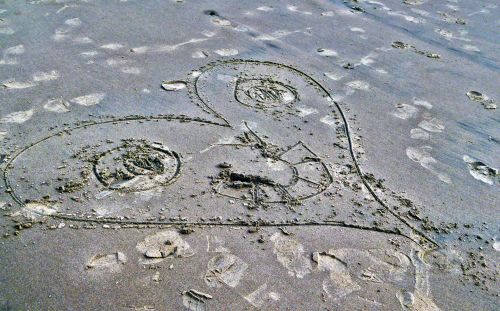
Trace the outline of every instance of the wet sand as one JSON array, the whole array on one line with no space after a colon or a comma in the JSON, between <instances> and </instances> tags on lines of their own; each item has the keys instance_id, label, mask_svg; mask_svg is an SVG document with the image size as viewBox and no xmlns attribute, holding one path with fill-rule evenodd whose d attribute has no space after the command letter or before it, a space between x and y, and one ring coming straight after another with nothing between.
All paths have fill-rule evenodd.
<instances>
[{"instance_id":1,"label":"wet sand","mask_svg":"<svg viewBox=\"0 0 500 311\"><path fill-rule=\"evenodd\" d=\"M0 129L2 182L0 200L1 243L0 310L399 310L495 310L499 304L498 261L500 248L499 203L500 131L497 104L500 99L497 6L489 1L309 1L305 2L151 1L39 1L0 3Z\"/></svg>"}]
</instances>

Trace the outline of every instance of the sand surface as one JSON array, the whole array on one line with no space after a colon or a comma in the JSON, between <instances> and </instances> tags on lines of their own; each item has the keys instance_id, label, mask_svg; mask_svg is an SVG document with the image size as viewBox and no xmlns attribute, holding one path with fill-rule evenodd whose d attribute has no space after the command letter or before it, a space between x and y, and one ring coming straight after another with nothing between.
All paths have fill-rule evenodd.
<instances>
[{"instance_id":1,"label":"sand surface","mask_svg":"<svg viewBox=\"0 0 500 311\"><path fill-rule=\"evenodd\" d=\"M495 1L442 0L317 1L71 0L5 1L0 1L0 166L3 176L0 188L0 310L450 310L497 310L500 303L499 269L500 233L500 119L497 107L500 97L499 8Z\"/></svg>"}]
</instances>

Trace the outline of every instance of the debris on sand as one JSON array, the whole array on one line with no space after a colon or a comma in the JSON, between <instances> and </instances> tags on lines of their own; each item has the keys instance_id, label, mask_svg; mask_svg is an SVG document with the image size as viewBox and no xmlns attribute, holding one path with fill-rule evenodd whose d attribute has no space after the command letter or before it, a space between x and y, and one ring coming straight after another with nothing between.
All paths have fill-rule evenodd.
<instances>
[{"instance_id":1,"label":"debris on sand","mask_svg":"<svg viewBox=\"0 0 500 311\"><path fill-rule=\"evenodd\" d=\"M396 41L392 43L392 47L402 49L408 48L409 46L409 45L403 42L399 41Z\"/></svg>"},{"instance_id":2,"label":"debris on sand","mask_svg":"<svg viewBox=\"0 0 500 311\"><path fill-rule=\"evenodd\" d=\"M127 257L123 253L119 252L108 254L98 254L94 256L90 259L86 265L86 269L102 269L106 270L110 272L118 272L121 268L127 261Z\"/></svg>"},{"instance_id":3,"label":"debris on sand","mask_svg":"<svg viewBox=\"0 0 500 311\"><path fill-rule=\"evenodd\" d=\"M236 287L248 267L248 264L238 257L232 254L225 253L216 256L211 259L208 263L207 267L207 271L205 275L205 281L209 287L222 287L224 284L230 287Z\"/></svg>"},{"instance_id":4,"label":"debris on sand","mask_svg":"<svg viewBox=\"0 0 500 311\"><path fill-rule=\"evenodd\" d=\"M183 298L183 305L187 308L192 311L202 311L206 310L205 301L206 299L210 299L214 298L210 295L194 289L190 289L186 291L185 290L182 294Z\"/></svg>"},{"instance_id":5,"label":"debris on sand","mask_svg":"<svg viewBox=\"0 0 500 311\"><path fill-rule=\"evenodd\" d=\"M294 235L294 233L289 231L287 231L287 229L283 227L278 227L278 228L284 235L288 236L290 235Z\"/></svg>"},{"instance_id":6,"label":"debris on sand","mask_svg":"<svg viewBox=\"0 0 500 311\"><path fill-rule=\"evenodd\" d=\"M190 234L194 232L195 232L194 228L193 228L189 226L184 226L179 229L179 233L186 235Z\"/></svg>"},{"instance_id":7,"label":"debris on sand","mask_svg":"<svg viewBox=\"0 0 500 311\"><path fill-rule=\"evenodd\" d=\"M487 96L477 91L468 91L466 94L468 98L472 101L477 102L482 104L485 109L496 109L497 105L495 101L491 99Z\"/></svg>"},{"instance_id":8,"label":"debris on sand","mask_svg":"<svg viewBox=\"0 0 500 311\"><path fill-rule=\"evenodd\" d=\"M146 261L143 262L148 264L148 259L157 263L168 257L189 257L195 254L191 249L190 245L181 238L178 232L166 230L147 237L142 241L137 244L136 249L144 254Z\"/></svg>"},{"instance_id":9,"label":"debris on sand","mask_svg":"<svg viewBox=\"0 0 500 311\"><path fill-rule=\"evenodd\" d=\"M178 91L183 89L186 88L187 84L185 81L175 80L171 80L173 81L164 81L162 84L162 88L167 91Z\"/></svg>"},{"instance_id":10,"label":"debris on sand","mask_svg":"<svg viewBox=\"0 0 500 311\"><path fill-rule=\"evenodd\" d=\"M350 63L347 63L343 65L343 68L346 69L354 69L354 65Z\"/></svg>"},{"instance_id":11,"label":"debris on sand","mask_svg":"<svg viewBox=\"0 0 500 311\"><path fill-rule=\"evenodd\" d=\"M190 295L196 296L196 297L204 299L212 299L213 297L209 294L204 293L200 291L193 289L190 289L190 290L183 293L188 293Z\"/></svg>"},{"instance_id":12,"label":"debris on sand","mask_svg":"<svg viewBox=\"0 0 500 311\"><path fill-rule=\"evenodd\" d=\"M399 41L395 41L391 44L393 48L402 49L409 49L418 54L423 55L424 55L429 58L439 59L440 57L440 55L436 53L431 52L417 49L415 46Z\"/></svg>"}]
</instances>

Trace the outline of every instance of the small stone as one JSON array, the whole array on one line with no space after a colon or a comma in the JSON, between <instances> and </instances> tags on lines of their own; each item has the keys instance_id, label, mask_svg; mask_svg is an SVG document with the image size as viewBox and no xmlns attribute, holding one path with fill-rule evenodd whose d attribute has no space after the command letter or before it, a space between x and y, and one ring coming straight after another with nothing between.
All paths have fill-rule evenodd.
<instances>
[{"instance_id":1,"label":"small stone","mask_svg":"<svg viewBox=\"0 0 500 311\"><path fill-rule=\"evenodd\" d=\"M348 69L354 69L354 68L353 64L349 63L348 63L344 65L343 64L343 68Z\"/></svg>"},{"instance_id":2,"label":"small stone","mask_svg":"<svg viewBox=\"0 0 500 311\"><path fill-rule=\"evenodd\" d=\"M220 168L223 169L227 169L232 167L232 164L226 162L222 162L224 163L221 163L217 165L219 169Z\"/></svg>"},{"instance_id":3,"label":"small stone","mask_svg":"<svg viewBox=\"0 0 500 311\"><path fill-rule=\"evenodd\" d=\"M144 255L148 258L163 258L162 253L157 249L150 249L146 251Z\"/></svg>"},{"instance_id":4,"label":"small stone","mask_svg":"<svg viewBox=\"0 0 500 311\"><path fill-rule=\"evenodd\" d=\"M175 80L171 80L173 81L164 81L162 84L162 88L167 91L178 91L183 89L186 88L187 84L185 81Z\"/></svg>"},{"instance_id":5,"label":"small stone","mask_svg":"<svg viewBox=\"0 0 500 311\"><path fill-rule=\"evenodd\" d=\"M193 228L189 227L185 226L187 227L181 227L179 231L182 234L187 234L185 235L193 233L195 230Z\"/></svg>"}]
</instances>

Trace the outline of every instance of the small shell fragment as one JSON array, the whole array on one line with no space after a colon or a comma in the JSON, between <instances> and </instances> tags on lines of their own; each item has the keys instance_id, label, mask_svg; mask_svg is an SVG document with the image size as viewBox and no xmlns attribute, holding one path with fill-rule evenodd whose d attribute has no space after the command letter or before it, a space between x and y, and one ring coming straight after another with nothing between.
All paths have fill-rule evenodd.
<instances>
[{"instance_id":1,"label":"small shell fragment","mask_svg":"<svg viewBox=\"0 0 500 311\"><path fill-rule=\"evenodd\" d=\"M171 81L164 81L162 84L162 88L167 91L178 91L182 89L186 88L187 84L185 81L177 80L173 80Z\"/></svg>"}]
</instances>

